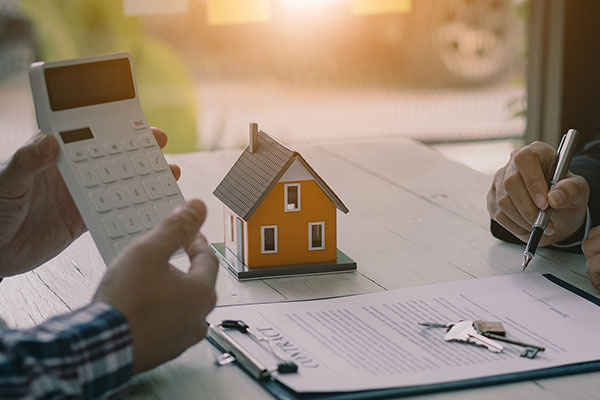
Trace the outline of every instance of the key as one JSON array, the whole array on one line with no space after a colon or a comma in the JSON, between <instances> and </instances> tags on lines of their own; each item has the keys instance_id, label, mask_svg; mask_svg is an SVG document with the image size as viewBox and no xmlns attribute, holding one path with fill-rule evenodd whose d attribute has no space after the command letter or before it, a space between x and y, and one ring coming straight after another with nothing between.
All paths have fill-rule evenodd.
<instances>
[{"instance_id":1,"label":"key","mask_svg":"<svg viewBox=\"0 0 600 400\"><path fill-rule=\"evenodd\" d=\"M506 337L506 332L501 322L474 321L474 327L480 334L491 339L500 341L520 346L525 348L521 354L521 357L531 358L532 359L536 357L539 352L545 351L545 347L530 344Z\"/></svg>"},{"instance_id":2,"label":"key","mask_svg":"<svg viewBox=\"0 0 600 400\"><path fill-rule=\"evenodd\" d=\"M449 329L443 339L447 341L458 341L465 342L485 347L492 352L500 352L504 349L502 345L478 333L473 325L473 321L469 320L465 320L457 323Z\"/></svg>"},{"instance_id":3,"label":"key","mask_svg":"<svg viewBox=\"0 0 600 400\"><path fill-rule=\"evenodd\" d=\"M491 333L482 333L482 335L491 339L500 341L520 346L525 348L520 355L522 357L530 358L532 359L536 357L539 352L545 351L545 348L541 346L526 343L499 335Z\"/></svg>"}]
</instances>

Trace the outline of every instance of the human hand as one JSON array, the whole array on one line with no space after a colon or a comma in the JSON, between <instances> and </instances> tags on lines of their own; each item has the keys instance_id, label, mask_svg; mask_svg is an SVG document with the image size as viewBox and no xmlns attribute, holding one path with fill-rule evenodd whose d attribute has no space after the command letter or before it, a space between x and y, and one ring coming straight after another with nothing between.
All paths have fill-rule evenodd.
<instances>
[{"instance_id":1,"label":"human hand","mask_svg":"<svg viewBox=\"0 0 600 400\"><path fill-rule=\"evenodd\" d=\"M35 268L59 253L86 230L84 223L56 166L55 161L59 151L59 146L56 138L38 133L14 154L7 166L0 171L0 277L11 276ZM152 128L155 137L161 148L167 144L167 134L156 128ZM169 165L173 174L177 180L181 174L178 166Z\"/></svg>"},{"instance_id":2,"label":"human hand","mask_svg":"<svg viewBox=\"0 0 600 400\"><path fill-rule=\"evenodd\" d=\"M218 263L211 251L206 240L199 230L206 216L206 208L200 200L192 200L177 207L154 229L125 248L111 264L98 288L93 300L109 304L123 313L129 324L134 350L134 373L138 373L156 366L177 356L204 337L207 330L205 319L216 303L215 285ZM180 247L184 247L191 261L189 273L182 272L168 263L171 255Z\"/></svg>"},{"instance_id":3,"label":"human hand","mask_svg":"<svg viewBox=\"0 0 600 400\"><path fill-rule=\"evenodd\" d=\"M586 258L587 266L587 272L590 279L595 288L600 292L600 225L590 230L588 238L582 244L582 249Z\"/></svg>"},{"instance_id":4,"label":"human hand","mask_svg":"<svg viewBox=\"0 0 600 400\"><path fill-rule=\"evenodd\" d=\"M584 223L586 216L586 208L589 197L589 186L585 179L570 172L549 192L546 178L557 150L542 142L534 142L518 150L512 152L509 162L496 173L490 190L487 196L487 205L489 216L524 242L528 240L532 225L537 216L539 209L545 209L550 205L553 209L549 224L540 242L540 246L545 246L562 241L570 236Z\"/></svg>"}]
</instances>

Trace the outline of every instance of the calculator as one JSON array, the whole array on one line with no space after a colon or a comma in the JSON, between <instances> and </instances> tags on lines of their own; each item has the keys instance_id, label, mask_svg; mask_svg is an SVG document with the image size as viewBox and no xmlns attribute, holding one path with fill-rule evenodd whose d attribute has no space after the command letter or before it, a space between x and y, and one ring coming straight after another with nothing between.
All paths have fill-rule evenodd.
<instances>
[{"instance_id":1,"label":"calculator","mask_svg":"<svg viewBox=\"0 0 600 400\"><path fill-rule=\"evenodd\" d=\"M141 109L130 55L126 53L110 54L52 62L36 62L31 65L29 74L38 125L42 132L56 137L60 146L57 166L76 205L106 264L133 239L142 235L153 227L184 199Z\"/></svg>"}]
</instances>

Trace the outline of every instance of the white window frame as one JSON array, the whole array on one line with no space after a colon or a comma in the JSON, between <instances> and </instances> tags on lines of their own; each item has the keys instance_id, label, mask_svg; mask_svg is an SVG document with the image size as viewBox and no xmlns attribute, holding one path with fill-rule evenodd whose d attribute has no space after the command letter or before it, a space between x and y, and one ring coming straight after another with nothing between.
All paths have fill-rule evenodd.
<instances>
[{"instance_id":1,"label":"white window frame","mask_svg":"<svg viewBox=\"0 0 600 400\"><path fill-rule=\"evenodd\" d=\"M235 226L235 220L233 215L231 213L229 216L229 234L230 240L232 243L235 242L235 230L234 232Z\"/></svg>"},{"instance_id":2,"label":"white window frame","mask_svg":"<svg viewBox=\"0 0 600 400\"><path fill-rule=\"evenodd\" d=\"M325 248L325 223L326 222L323 221L319 222L309 222L308 225L308 245L309 251L318 250L324 250ZM322 246L318 247L313 247L312 242L312 227L316 225L320 225L322 230Z\"/></svg>"},{"instance_id":3,"label":"white window frame","mask_svg":"<svg viewBox=\"0 0 600 400\"><path fill-rule=\"evenodd\" d=\"M266 226L261 226L261 254L273 254L278 252L278 229L277 225L268 225ZM265 230L268 229L272 229L270 228L274 229L274 250L266 250L265 247Z\"/></svg>"},{"instance_id":4,"label":"white window frame","mask_svg":"<svg viewBox=\"0 0 600 400\"><path fill-rule=\"evenodd\" d=\"M284 212L296 212L301 211L301 184L299 183L292 183L290 184L284 184ZM292 187L293 186L297 187L297 193L298 201L297 208L293 209L288 209L288 187Z\"/></svg>"}]
</instances>

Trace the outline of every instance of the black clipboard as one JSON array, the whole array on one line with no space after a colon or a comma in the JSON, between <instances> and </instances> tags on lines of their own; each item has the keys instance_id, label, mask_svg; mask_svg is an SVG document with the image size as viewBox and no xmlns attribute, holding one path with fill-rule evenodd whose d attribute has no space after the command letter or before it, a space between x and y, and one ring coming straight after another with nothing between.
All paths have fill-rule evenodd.
<instances>
[{"instance_id":1,"label":"black clipboard","mask_svg":"<svg viewBox=\"0 0 600 400\"><path fill-rule=\"evenodd\" d=\"M512 373L472 379L425 385L347 392L305 393L297 393L275 380L267 379L255 380L277 399L282 400L346 400L369 399L381 399L402 397L473 388L531 380L578 374L589 372L600 371L600 360L578 363L517 373ZM600 299L570 284L551 274L542 274L545 278L587 300L600 307ZM209 337L206 338L220 351L225 352L226 350ZM248 375L253 377L248 371L242 368Z\"/></svg>"}]
</instances>

